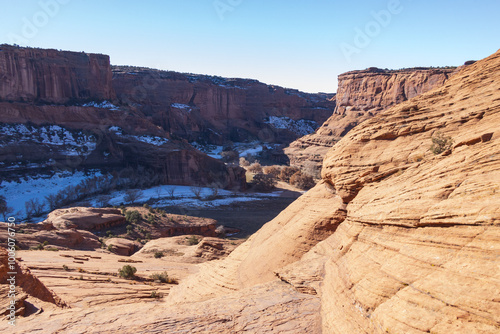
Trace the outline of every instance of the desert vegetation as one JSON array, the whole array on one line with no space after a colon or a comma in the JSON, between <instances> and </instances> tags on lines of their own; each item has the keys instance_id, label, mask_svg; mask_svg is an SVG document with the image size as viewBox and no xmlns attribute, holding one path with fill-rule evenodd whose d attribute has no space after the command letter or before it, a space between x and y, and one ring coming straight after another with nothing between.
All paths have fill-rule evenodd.
<instances>
[{"instance_id":1,"label":"desert vegetation","mask_svg":"<svg viewBox=\"0 0 500 334\"><path fill-rule=\"evenodd\" d=\"M451 148L453 144L453 140L450 136L446 136L442 133L441 132L437 132L431 139L432 140L432 144L430 148L431 152L435 154L436 155L440 154L450 149L452 149Z\"/></svg>"}]
</instances>

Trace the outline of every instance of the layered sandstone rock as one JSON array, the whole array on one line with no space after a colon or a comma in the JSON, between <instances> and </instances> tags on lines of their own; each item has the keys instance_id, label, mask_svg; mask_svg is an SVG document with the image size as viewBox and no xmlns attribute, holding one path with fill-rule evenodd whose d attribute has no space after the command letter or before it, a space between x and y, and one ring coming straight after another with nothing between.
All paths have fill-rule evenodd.
<instances>
[{"instance_id":1,"label":"layered sandstone rock","mask_svg":"<svg viewBox=\"0 0 500 334\"><path fill-rule=\"evenodd\" d=\"M453 68L430 69L422 68L395 70L386 70L375 68L370 68L366 70L348 72L338 76L338 90L335 98L337 103L335 111L325 123L313 133L300 138L289 145L285 151L292 165L308 169L320 168L327 151L337 142L358 124L378 114L389 107L407 100L440 86L457 70Z\"/></svg>"},{"instance_id":2,"label":"layered sandstone rock","mask_svg":"<svg viewBox=\"0 0 500 334\"><path fill-rule=\"evenodd\" d=\"M2 307L1 315L6 315L5 310L10 303L10 299L8 295L10 291L10 281L8 281L11 277L15 277L15 283L16 289L15 293L16 297L15 312L16 316L22 316L27 315L26 312L31 303L27 303L27 298L31 302L41 301L54 304L60 307L65 307L66 305L55 293L47 288L37 277L33 275L29 269L19 264L17 260L13 264L14 268L11 269L12 261L9 261L9 254L6 248L0 247L0 289L1 293L0 300ZM8 274L13 272L16 274Z\"/></svg>"},{"instance_id":3,"label":"layered sandstone rock","mask_svg":"<svg viewBox=\"0 0 500 334\"><path fill-rule=\"evenodd\" d=\"M500 287L499 282L500 234L500 138L497 133L500 122L500 52L463 69L440 87L391 108L358 126L333 147L324 161L321 183L304 195L240 246L226 259L200 265L198 272L182 280L163 304L145 304L129 309L110 306L102 316L101 308L75 309L68 312L52 312L28 319L13 331L21 333L34 326L54 332L83 332L92 326L94 332L148 331L152 330L227 333L238 332L267 333L497 333L500 327ZM431 152L432 137L438 137L438 132L451 137L454 143L437 154Z\"/></svg>"},{"instance_id":4,"label":"layered sandstone rock","mask_svg":"<svg viewBox=\"0 0 500 334\"><path fill-rule=\"evenodd\" d=\"M93 249L100 248L101 244L97 236L89 231L65 228L57 229L52 223L45 223L33 224L21 224L17 226L16 243L20 248L25 249L34 248L44 244L45 243L51 246L55 246L63 248L80 249ZM8 238L7 234L0 234L0 242L6 244ZM7 223L0 223L0 227L7 229Z\"/></svg>"},{"instance_id":5,"label":"layered sandstone rock","mask_svg":"<svg viewBox=\"0 0 500 334\"><path fill-rule=\"evenodd\" d=\"M218 77L170 72L132 67L113 66L113 85L119 101L141 111L168 132L192 141L221 144L230 141L237 142L251 140L257 140L274 143L279 142L288 142L314 129L325 121L335 108L335 101L331 101L332 94L311 94L275 86L270 86L251 79L229 79Z\"/></svg>"},{"instance_id":6,"label":"layered sandstone rock","mask_svg":"<svg viewBox=\"0 0 500 334\"><path fill-rule=\"evenodd\" d=\"M109 59L107 55L72 52L63 52L51 49L21 48L3 44L0 48L0 100L9 101L65 104L63 103L91 100L113 100L115 96L111 83L112 78Z\"/></svg>"},{"instance_id":7,"label":"layered sandstone rock","mask_svg":"<svg viewBox=\"0 0 500 334\"><path fill-rule=\"evenodd\" d=\"M121 225L125 222L125 218L118 209L104 208L73 207L66 209L61 209L53 211L49 214L45 223L49 223L58 229L68 229L97 230L102 230Z\"/></svg>"},{"instance_id":8,"label":"layered sandstone rock","mask_svg":"<svg viewBox=\"0 0 500 334\"><path fill-rule=\"evenodd\" d=\"M492 56L464 69L439 88L391 108L358 126L333 147L324 162L323 181L264 227L223 261L202 268L198 274L187 279L171 293L170 300L175 303L213 298L256 284L271 281L277 276L301 292L318 296L321 300L322 330L326 333L426 333L494 333L500 328L498 271L500 248L500 197L496 195L500 189L500 141L496 133L500 119L500 51ZM440 131L454 140L452 149L437 155L430 152L431 138ZM335 222L319 243L315 241L314 225L327 220ZM297 217L296 207L318 212L319 216ZM338 217L337 210L348 210L344 217ZM328 187L333 188L328 196L323 190Z\"/></svg>"}]
</instances>

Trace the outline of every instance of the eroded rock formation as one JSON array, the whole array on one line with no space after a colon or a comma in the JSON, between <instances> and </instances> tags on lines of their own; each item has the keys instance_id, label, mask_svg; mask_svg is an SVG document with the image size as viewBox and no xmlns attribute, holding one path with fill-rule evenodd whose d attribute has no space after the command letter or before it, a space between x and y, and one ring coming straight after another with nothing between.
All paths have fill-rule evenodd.
<instances>
[{"instance_id":1,"label":"eroded rock formation","mask_svg":"<svg viewBox=\"0 0 500 334\"><path fill-rule=\"evenodd\" d=\"M315 133L304 136L293 142L284 150L290 159L291 165L312 169L320 167L327 152L330 148L358 124L378 114L384 110L394 105L405 101L442 85L456 72L455 68L430 69L420 68L397 70L386 70L375 68L365 70L348 72L338 76L338 90L336 96L336 109L329 119L318 128Z\"/></svg>"},{"instance_id":2,"label":"eroded rock formation","mask_svg":"<svg viewBox=\"0 0 500 334\"><path fill-rule=\"evenodd\" d=\"M65 307L66 305L55 293L47 288L37 277L32 275L29 269L19 264L17 260L14 263L14 269L10 268L12 261L9 261L9 254L6 248L0 247L0 290L1 294L0 299L2 307L0 315L5 316L8 312L7 307L12 299L8 297L10 289L10 281L7 280L13 276L15 279L15 283L16 289L15 293L16 297L15 311L16 317L26 315L27 307L28 309L27 299L36 303L36 300L51 303L60 307ZM8 274L11 272L15 272L17 274ZM34 299L29 297L34 297ZM4 320L3 322L8 322Z\"/></svg>"},{"instance_id":3,"label":"eroded rock formation","mask_svg":"<svg viewBox=\"0 0 500 334\"><path fill-rule=\"evenodd\" d=\"M462 70L440 87L411 100L392 107L358 126L333 147L325 159L322 175L324 181L303 196L238 248L225 260L201 268L200 273L185 280L169 295L172 303L215 298L255 285L272 281L277 277L295 287L298 291L316 296L321 302L322 332L327 333L451 333L494 333L500 327L498 271L500 248L500 198L498 194L500 187L500 140L497 133L500 122L500 51L490 57ZM430 152L431 140L439 132L451 137L454 143L452 148L436 155Z\"/></svg>"},{"instance_id":4,"label":"eroded rock formation","mask_svg":"<svg viewBox=\"0 0 500 334\"><path fill-rule=\"evenodd\" d=\"M89 54L81 52L63 52L51 49L21 48L3 44L0 48L0 100L12 102L35 102L39 104L62 104L88 100L114 100L115 94L111 83L112 77L109 56L98 54Z\"/></svg>"},{"instance_id":5,"label":"eroded rock formation","mask_svg":"<svg viewBox=\"0 0 500 334\"><path fill-rule=\"evenodd\" d=\"M139 110L168 132L189 140L203 143L222 144L229 141L236 142L255 140L273 143L288 143L306 133L310 133L330 116L335 107L335 101L330 100L334 94L310 94L277 86L270 86L255 80L245 79L230 79L218 77L179 73L132 67L113 66L113 85L119 100Z\"/></svg>"},{"instance_id":6,"label":"eroded rock formation","mask_svg":"<svg viewBox=\"0 0 500 334\"><path fill-rule=\"evenodd\" d=\"M136 169L137 174L141 174L140 169L146 169L160 179L161 183L190 185L215 183L228 188L241 188L245 182L243 170L236 167L230 167L198 151L181 138L173 139L168 131L160 127L142 111L127 104L117 105L116 96L112 83L112 74L108 56L102 55L17 47L2 45L0 49L0 111L1 117L0 132L0 172L15 179L19 173L26 174L32 171L73 170L95 168L118 171L128 168Z\"/></svg>"}]
</instances>

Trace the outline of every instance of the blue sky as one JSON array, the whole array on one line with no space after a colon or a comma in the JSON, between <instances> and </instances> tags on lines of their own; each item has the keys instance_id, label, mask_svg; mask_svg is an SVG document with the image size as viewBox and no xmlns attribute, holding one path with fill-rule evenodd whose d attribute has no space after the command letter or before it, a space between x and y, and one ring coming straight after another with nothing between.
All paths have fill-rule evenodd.
<instances>
[{"instance_id":1,"label":"blue sky","mask_svg":"<svg viewBox=\"0 0 500 334\"><path fill-rule=\"evenodd\" d=\"M37 47L110 54L112 64L144 66L168 70L234 77L253 78L269 84L274 84L310 92L334 92L337 88L337 76L346 71L370 67L393 68L428 66L460 65L467 60L484 58L500 49L500 26L498 18L500 11L500 0L467 1L463 0L418 1L414 0L363 0L339 1L329 0L149 0L139 1L117 0L0 0L0 43L18 44Z\"/></svg>"}]
</instances>

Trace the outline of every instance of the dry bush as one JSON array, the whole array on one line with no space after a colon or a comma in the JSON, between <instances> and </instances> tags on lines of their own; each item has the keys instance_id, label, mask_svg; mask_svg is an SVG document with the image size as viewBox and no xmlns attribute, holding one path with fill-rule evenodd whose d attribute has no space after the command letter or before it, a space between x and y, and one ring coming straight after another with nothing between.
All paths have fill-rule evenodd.
<instances>
[{"instance_id":1,"label":"dry bush","mask_svg":"<svg viewBox=\"0 0 500 334\"><path fill-rule=\"evenodd\" d=\"M290 184L304 190L307 190L315 186L315 183L313 178L309 175L304 174L299 171L294 174L290 179Z\"/></svg>"},{"instance_id":2,"label":"dry bush","mask_svg":"<svg viewBox=\"0 0 500 334\"><path fill-rule=\"evenodd\" d=\"M192 186L190 189L193 194L194 195L196 199L201 199L201 193L203 189L202 187L198 186Z\"/></svg>"},{"instance_id":3,"label":"dry bush","mask_svg":"<svg viewBox=\"0 0 500 334\"><path fill-rule=\"evenodd\" d=\"M446 136L440 132L436 132L436 136L432 137L432 144L430 150L436 155L440 154L447 150L451 148L453 144L453 140L450 136Z\"/></svg>"},{"instance_id":4,"label":"dry bush","mask_svg":"<svg viewBox=\"0 0 500 334\"><path fill-rule=\"evenodd\" d=\"M129 203L135 203L142 195L143 194L141 190L135 189L130 189L126 191L126 196L125 194L124 200Z\"/></svg>"},{"instance_id":5,"label":"dry bush","mask_svg":"<svg viewBox=\"0 0 500 334\"><path fill-rule=\"evenodd\" d=\"M274 189L276 184L276 180L272 175L266 174L256 174L252 180L252 184L257 191L263 191L265 192L270 191Z\"/></svg>"},{"instance_id":6,"label":"dry bush","mask_svg":"<svg viewBox=\"0 0 500 334\"><path fill-rule=\"evenodd\" d=\"M220 154L224 162L233 162L237 161L239 157L239 153L238 152L233 150L228 150L230 151L224 151Z\"/></svg>"},{"instance_id":7,"label":"dry bush","mask_svg":"<svg viewBox=\"0 0 500 334\"><path fill-rule=\"evenodd\" d=\"M279 167L275 166L266 166L262 168L264 169L263 170L264 174L272 175L273 177L277 178L281 172L281 170Z\"/></svg>"},{"instance_id":8,"label":"dry bush","mask_svg":"<svg viewBox=\"0 0 500 334\"><path fill-rule=\"evenodd\" d=\"M239 161L239 165L242 167L247 167L251 164L250 163L245 157L240 157Z\"/></svg>"},{"instance_id":9,"label":"dry bush","mask_svg":"<svg viewBox=\"0 0 500 334\"><path fill-rule=\"evenodd\" d=\"M25 206L26 214L28 218L29 219L33 217L38 217L42 215L44 211L44 204L40 202L37 198L33 198L35 199L31 199L26 202L25 201Z\"/></svg>"},{"instance_id":10,"label":"dry bush","mask_svg":"<svg viewBox=\"0 0 500 334\"><path fill-rule=\"evenodd\" d=\"M296 173L300 171L297 167L288 166L283 168L282 168L278 178L282 181L286 182L290 182L290 178Z\"/></svg>"},{"instance_id":11,"label":"dry bush","mask_svg":"<svg viewBox=\"0 0 500 334\"><path fill-rule=\"evenodd\" d=\"M254 163L250 165L247 169L249 172L257 174L262 173L262 167L260 163L258 162L254 162Z\"/></svg>"},{"instance_id":12,"label":"dry bush","mask_svg":"<svg viewBox=\"0 0 500 334\"><path fill-rule=\"evenodd\" d=\"M321 177L321 165L314 161L306 161L304 164L303 171L304 173L309 175L316 179L320 179Z\"/></svg>"}]
</instances>

